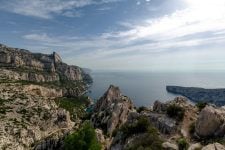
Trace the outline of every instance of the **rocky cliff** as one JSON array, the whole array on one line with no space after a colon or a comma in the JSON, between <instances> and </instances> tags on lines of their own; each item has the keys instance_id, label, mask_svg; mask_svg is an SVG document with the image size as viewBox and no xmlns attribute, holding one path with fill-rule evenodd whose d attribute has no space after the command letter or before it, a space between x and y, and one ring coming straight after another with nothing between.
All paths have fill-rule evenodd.
<instances>
[{"instance_id":1,"label":"rocky cliff","mask_svg":"<svg viewBox=\"0 0 225 150\"><path fill-rule=\"evenodd\" d=\"M91 77L82 68L75 66L71 66L63 63L61 57L56 53L48 55L47 54L33 53L27 50L12 48L0 44L0 149L15 150L37 149L38 150L58 149L62 146L63 138L71 131L77 126L74 126L80 123L80 119L78 115L78 111L84 111L82 102L75 102L68 100L61 101L62 97L73 97L72 100L79 99L81 95L85 92L87 86L91 81ZM76 103L77 108L77 114L74 107L69 105ZM77 115L76 119L70 118ZM71 111L74 114L70 114Z\"/></svg>"},{"instance_id":2,"label":"rocky cliff","mask_svg":"<svg viewBox=\"0 0 225 150\"><path fill-rule=\"evenodd\" d=\"M69 96L77 96L81 94L85 91L87 84L91 82L92 80L89 74L88 74L81 68L77 66L72 66L68 65L62 61L61 57L55 52L49 55L45 54L37 53L32 53L27 50L15 48L11 48L4 45L0 44L0 76L4 77L6 81L7 79L21 81L21 80L35 82L39 83L48 82L59 87L60 85L63 90L64 95Z\"/></svg>"},{"instance_id":3,"label":"rocky cliff","mask_svg":"<svg viewBox=\"0 0 225 150\"><path fill-rule=\"evenodd\" d=\"M113 131L127 121L128 114L134 110L132 101L127 97L123 95L122 94L119 88L112 85L111 85L105 93L97 102L95 105L94 111L91 119L93 123L96 128L100 128L108 134L111 135Z\"/></svg>"}]
</instances>

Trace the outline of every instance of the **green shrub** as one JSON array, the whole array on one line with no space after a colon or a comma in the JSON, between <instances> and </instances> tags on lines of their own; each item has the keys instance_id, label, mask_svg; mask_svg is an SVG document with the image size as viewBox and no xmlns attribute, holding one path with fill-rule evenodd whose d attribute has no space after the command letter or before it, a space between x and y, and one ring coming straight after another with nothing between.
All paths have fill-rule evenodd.
<instances>
[{"instance_id":1,"label":"green shrub","mask_svg":"<svg viewBox=\"0 0 225 150\"><path fill-rule=\"evenodd\" d=\"M200 111L205 108L205 106L208 104L205 102L199 102L195 105L198 107L199 111Z\"/></svg>"},{"instance_id":2,"label":"green shrub","mask_svg":"<svg viewBox=\"0 0 225 150\"><path fill-rule=\"evenodd\" d=\"M115 137L117 134L119 129L117 128L115 129L114 129L112 133L112 137Z\"/></svg>"},{"instance_id":3,"label":"green shrub","mask_svg":"<svg viewBox=\"0 0 225 150\"><path fill-rule=\"evenodd\" d=\"M146 117L140 117L136 123L130 124L126 124L122 126L120 130L122 131L125 137L125 138L129 136L134 134L143 133L148 131L148 129L151 125L149 121Z\"/></svg>"},{"instance_id":4,"label":"green shrub","mask_svg":"<svg viewBox=\"0 0 225 150\"><path fill-rule=\"evenodd\" d=\"M194 122L190 124L189 128L189 132L192 136L194 134L195 130L195 122Z\"/></svg>"},{"instance_id":5,"label":"green shrub","mask_svg":"<svg viewBox=\"0 0 225 150\"><path fill-rule=\"evenodd\" d=\"M6 109L5 108L1 108L0 106L0 114L6 114Z\"/></svg>"},{"instance_id":6,"label":"green shrub","mask_svg":"<svg viewBox=\"0 0 225 150\"><path fill-rule=\"evenodd\" d=\"M148 109L147 108L143 106L139 107L137 110L137 112L140 113L143 111Z\"/></svg>"},{"instance_id":7,"label":"green shrub","mask_svg":"<svg viewBox=\"0 0 225 150\"><path fill-rule=\"evenodd\" d=\"M5 104L4 103L6 100L0 98L0 104L1 106Z\"/></svg>"},{"instance_id":8,"label":"green shrub","mask_svg":"<svg viewBox=\"0 0 225 150\"><path fill-rule=\"evenodd\" d=\"M179 121L183 120L183 119L185 112L184 108L181 107L177 105L173 104L174 105L169 105L166 111L167 115L170 117L175 119Z\"/></svg>"},{"instance_id":9,"label":"green shrub","mask_svg":"<svg viewBox=\"0 0 225 150\"><path fill-rule=\"evenodd\" d=\"M162 147L162 141L158 135L157 133L153 132L154 133L151 132L144 134L144 136L140 136L136 138L132 141L127 148L124 149L126 150L160 150L164 149Z\"/></svg>"},{"instance_id":10,"label":"green shrub","mask_svg":"<svg viewBox=\"0 0 225 150\"><path fill-rule=\"evenodd\" d=\"M177 140L177 142L179 150L187 150L188 149L188 145L189 145L185 138L181 138Z\"/></svg>"},{"instance_id":11,"label":"green shrub","mask_svg":"<svg viewBox=\"0 0 225 150\"><path fill-rule=\"evenodd\" d=\"M88 100L86 96L82 96L75 98L76 97L72 98L69 98L65 97L56 99L55 101L57 105L61 108L63 108L70 112L71 118L73 121L77 119L77 117L80 118L84 118L84 119L86 118L88 114L85 111L86 105L87 107Z\"/></svg>"},{"instance_id":12,"label":"green shrub","mask_svg":"<svg viewBox=\"0 0 225 150\"><path fill-rule=\"evenodd\" d=\"M97 140L96 134L94 129L90 124L89 122L85 122L81 129L76 132L73 133L67 137L66 137L64 141L65 145L65 150L101 150L101 146L99 142Z\"/></svg>"},{"instance_id":13,"label":"green shrub","mask_svg":"<svg viewBox=\"0 0 225 150\"><path fill-rule=\"evenodd\" d=\"M142 136L137 136L137 138L125 149L130 150L145 149L145 150L149 149L154 150L161 150L162 148L162 141L158 134L158 133L157 129L153 127L147 117L140 117L135 123L131 124L126 124L122 126L120 130L122 133L123 137L122 137L125 142L125 139L132 136L132 135L136 135L143 134Z\"/></svg>"}]
</instances>

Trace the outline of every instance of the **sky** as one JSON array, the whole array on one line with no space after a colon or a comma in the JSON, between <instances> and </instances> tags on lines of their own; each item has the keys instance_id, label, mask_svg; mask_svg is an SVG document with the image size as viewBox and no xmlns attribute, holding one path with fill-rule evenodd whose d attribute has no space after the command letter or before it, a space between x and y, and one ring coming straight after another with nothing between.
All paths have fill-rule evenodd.
<instances>
[{"instance_id":1,"label":"sky","mask_svg":"<svg viewBox=\"0 0 225 150\"><path fill-rule=\"evenodd\" d=\"M58 52L66 63L76 65L94 70L121 70L144 71L225 71L225 0L29 0L0 0L0 43L13 47L28 49L33 52L50 53L54 51Z\"/></svg>"}]
</instances>

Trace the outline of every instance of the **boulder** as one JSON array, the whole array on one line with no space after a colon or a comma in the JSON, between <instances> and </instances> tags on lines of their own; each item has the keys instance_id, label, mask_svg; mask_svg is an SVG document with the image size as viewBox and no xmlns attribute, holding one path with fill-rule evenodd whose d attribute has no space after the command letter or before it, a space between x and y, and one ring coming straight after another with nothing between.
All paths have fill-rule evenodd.
<instances>
[{"instance_id":1,"label":"boulder","mask_svg":"<svg viewBox=\"0 0 225 150\"><path fill-rule=\"evenodd\" d=\"M153 107L153 111L158 112L156 113L161 113L166 111L167 105L166 104L159 101L155 101Z\"/></svg>"},{"instance_id":2,"label":"boulder","mask_svg":"<svg viewBox=\"0 0 225 150\"><path fill-rule=\"evenodd\" d=\"M213 106L206 106L200 113L197 120L195 130L196 134L200 137L204 138L211 137L215 136L224 135L225 131L224 128L224 119L225 111L221 109L212 107Z\"/></svg>"},{"instance_id":3,"label":"boulder","mask_svg":"<svg viewBox=\"0 0 225 150\"><path fill-rule=\"evenodd\" d=\"M148 114L144 114L147 116L148 116L148 117L152 123L161 133L166 134L171 134L176 132L177 130L176 120L168 117L166 114L150 113L146 113Z\"/></svg>"},{"instance_id":4,"label":"boulder","mask_svg":"<svg viewBox=\"0 0 225 150\"><path fill-rule=\"evenodd\" d=\"M225 150L225 147L219 143L212 143L214 144L210 144L202 148L202 150Z\"/></svg>"},{"instance_id":5,"label":"boulder","mask_svg":"<svg viewBox=\"0 0 225 150\"><path fill-rule=\"evenodd\" d=\"M190 146L188 149L188 150L192 150L201 149L202 145L200 143L196 143L191 145Z\"/></svg>"},{"instance_id":6,"label":"boulder","mask_svg":"<svg viewBox=\"0 0 225 150\"><path fill-rule=\"evenodd\" d=\"M178 150L178 146L175 144L173 144L169 142L164 142L162 145L163 149L166 150Z\"/></svg>"}]
</instances>

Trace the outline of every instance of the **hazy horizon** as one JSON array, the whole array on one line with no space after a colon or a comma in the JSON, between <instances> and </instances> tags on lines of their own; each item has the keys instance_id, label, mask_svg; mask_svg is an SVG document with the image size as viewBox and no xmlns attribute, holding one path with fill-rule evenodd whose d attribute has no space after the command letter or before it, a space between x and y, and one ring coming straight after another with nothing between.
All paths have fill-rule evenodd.
<instances>
[{"instance_id":1,"label":"hazy horizon","mask_svg":"<svg viewBox=\"0 0 225 150\"><path fill-rule=\"evenodd\" d=\"M94 70L116 70L139 71L192 72L208 72L225 71L225 49L225 0L118 0L37 0L33 1L19 0L0 0L0 21L1 25L0 34L0 43L13 47L28 49L34 52L50 53L54 51L58 52L66 63L76 65Z\"/></svg>"}]
</instances>

